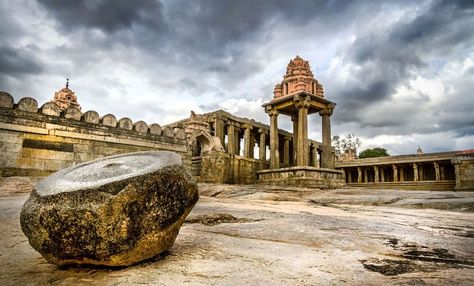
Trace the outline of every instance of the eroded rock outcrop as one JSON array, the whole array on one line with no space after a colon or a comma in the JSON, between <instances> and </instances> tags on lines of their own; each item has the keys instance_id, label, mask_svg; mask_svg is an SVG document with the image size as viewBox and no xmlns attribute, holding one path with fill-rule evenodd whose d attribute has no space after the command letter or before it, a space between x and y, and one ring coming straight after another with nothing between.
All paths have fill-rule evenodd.
<instances>
[{"instance_id":1,"label":"eroded rock outcrop","mask_svg":"<svg viewBox=\"0 0 474 286\"><path fill-rule=\"evenodd\" d=\"M170 248L174 242L180 227L198 199L197 184L182 164L181 157L173 152L139 152L108 157L74 166L55 173L41 181L36 185L21 210L21 226L32 247L43 255L46 260L57 265L76 264L87 264L113 266L126 266L154 256Z\"/></svg>"}]
</instances>

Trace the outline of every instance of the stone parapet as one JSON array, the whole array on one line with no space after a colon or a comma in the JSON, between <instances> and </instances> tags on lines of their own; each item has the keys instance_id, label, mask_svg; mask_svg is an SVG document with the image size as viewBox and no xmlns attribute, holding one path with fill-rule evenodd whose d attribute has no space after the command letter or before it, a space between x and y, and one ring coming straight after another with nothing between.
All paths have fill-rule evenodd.
<instances>
[{"instance_id":1,"label":"stone parapet","mask_svg":"<svg viewBox=\"0 0 474 286\"><path fill-rule=\"evenodd\" d=\"M257 171L257 175L258 179L256 183L261 184L283 186L312 187L310 188L339 188L345 185L343 172L338 170L305 166L298 166L285 168L263 170Z\"/></svg>"},{"instance_id":2,"label":"stone parapet","mask_svg":"<svg viewBox=\"0 0 474 286\"><path fill-rule=\"evenodd\" d=\"M39 108L36 100L26 97L15 103L12 96L4 92L0 92L0 152L0 172L0 176L33 175L46 175L50 173L77 163L119 153L149 150L167 150L179 153L186 164L190 163L187 153L188 149L183 127L167 128L163 133L159 124L148 124L142 121L133 122L130 118L124 118L118 121L113 114L108 114L102 117L95 111L89 111L82 113L78 108L71 106L62 111L54 102L47 102Z\"/></svg>"}]
</instances>

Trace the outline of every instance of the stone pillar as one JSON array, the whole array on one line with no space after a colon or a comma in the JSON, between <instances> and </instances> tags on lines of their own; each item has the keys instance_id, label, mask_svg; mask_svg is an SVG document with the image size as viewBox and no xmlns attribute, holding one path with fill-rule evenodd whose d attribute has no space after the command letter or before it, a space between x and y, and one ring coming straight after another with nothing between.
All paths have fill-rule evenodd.
<instances>
[{"instance_id":1,"label":"stone pillar","mask_svg":"<svg viewBox=\"0 0 474 286\"><path fill-rule=\"evenodd\" d=\"M298 140L298 117L296 116L291 116L291 119L293 123L293 159L294 165L297 165L297 158Z\"/></svg>"},{"instance_id":2,"label":"stone pillar","mask_svg":"<svg viewBox=\"0 0 474 286\"><path fill-rule=\"evenodd\" d=\"M298 110L298 123L297 156L297 166L308 166L308 123L307 125L308 119L308 114L309 102L306 98L302 98L300 101L295 104Z\"/></svg>"},{"instance_id":3,"label":"stone pillar","mask_svg":"<svg viewBox=\"0 0 474 286\"><path fill-rule=\"evenodd\" d=\"M240 155L240 124L236 122L234 124L234 129L235 133L234 137L235 141L234 146L234 154L239 155Z\"/></svg>"},{"instance_id":4,"label":"stone pillar","mask_svg":"<svg viewBox=\"0 0 474 286\"><path fill-rule=\"evenodd\" d=\"M419 179L419 181L423 181L424 179L424 168L423 163L420 163L420 165L418 169L419 173L418 181Z\"/></svg>"},{"instance_id":5,"label":"stone pillar","mask_svg":"<svg viewBox=\"0 0 474 286\"><path fill-rule=\"evenodd\" d=\"M415 182L418 181L418 168L417 163L413 163L413 167L414 179Z\"/></svg>"},{"instance_id":6,"label":"stone pillar","mask_svg":"<svg viewBox=\"0 0 474 286\"><path fill-rule=\"evenodd\" d=\"M379 170L378 166L374 166L374 174L375 174L374 178L374 182L377 183L379 182Z\"/></svg>"},{"instance_id":7,"label":"stone pillar","mask_svg":"<svg viewBox=\"0 0 474 286\"><path fill-rule=\"evenodd\" d=\"M253 128L254 127L249 124L245 124L243 125L244 131L244 157L247 158L253 158L251 150L253 151L252 140L251 135L251 131Z\"/></svg>"},{"instance_id":8,"label":"stone pillar","mask_svg":"<svg viewBox=\"0 0 474 286\"><path fill-rule=\"evenodd\" d=\"M227 127L228 140L227 145L227 153L232 155L235 154L235 133L234 122L229 121Z\"/></svg>"},{"instance_id":9,"label":"stone pillar","mask_svg":"<svg viewBox=\"0 0 474 286\"><path fill-rule=\"evenodd\" d=\"M329 107L327 108L322 110L318 113L322 116L322 145L323 143L322 150L321 167L324 168L334 168L334 167L332 163L333 161L331 157L331 132L330 115L331 117L333 111L333 107Z\"/></svg>"},{"instance_id":10,"label":"stone pillar","mask_svg":"<svg viewBox=\"0 0 474 286\"><path fill-rule=\"evenodd\" d=\"M259 144L259 158L261 161L265 161L266 159L266 136L267 132L265 129L261 128L258 131L260 135Z\"/></svg>"},{"instance_id":11,"label":"stone pillar","mask_svg":"<svg viewBox=\"0 0 474 286\"><path fill-rule=\"evenodd\" d=\"M380 170L380 182L383 182L381 183L385 182L385 172L384 167L381 167Z\"/></svg>"},{"instance_id":12,"label":"stone pillar","mask_svg":"<svg viewBox=\"0 0 474 286\"><path fill-rule=\"evenodd\" d=\"M357 167L358 175L357 179L357 183L362 183L362 171L361 167Z\"/></svg>"},{"instance_id":13,"label":"stone pillar","mask_svg":"<svg viewBox=\"0 0 474 286\"><path fill-rule=\"evenodd\" d=\"M368 173L367 168L364 168L364 183L368 183Z\"/></svg>"},{"instance_id":14,"label":"stone pillar","mask_svg":"<svg viewBox=\"0 0 474 286\"><path fill-rule=\"evenodd\" d=\"M285 136L284 138L283 153L283 163L285 166L289 166L290 152L289 146L289 142L291 138L289 136Z\"/></svg>"},{"instance_id":15,"label":"stone pillar","mask_svg":"<svg viewBox=\"0 0 474 286\"><path fill-rule=\"evenodd\" d=\"M439 163L435 161L434 163L433 161L435 172L435 179L436 181L440 181L440 174Z\"/></svg>"},{"instance_id":16,"label":"stone pillar","mask_svg":"<svg viewBox=\"0 0 474 286\"><path fill-rule=\"evenodd\" d=\"M214 125L215 131L215 136L219 138L221 142L222 146L225 146L225 132L224 127L225 129L225 123L223 119L219 117L217 117L216 116Z\"/></svg>"},{"instance_id":17,"label":"stone pillar","mask_svg":"<svg viewBox=\"0 0 474 286\"><path fill-rule=\"evenodd\" d=\"M393 171L393 182L398 182L398 169L396 165L394 164L392 165Z\"/></svg>"},{"instance_id":18,"label":"stone pillar","mask_svg":"<svg viewBox=\"0 0 474 286\"><path fill-rule=\"evenodd\" d=\"M249 150L249 158L255 158L254 150L255 148L256 140L255 135L252 131L250 134L250 146L251 146Z\"/></svg>"},{"instance_id":19,"label":"stone pillar","mask_svg":"<svg viewBox=\"0 0 474 286\"><path fill-rule=\"evenodd\" d=\"M279 112L275 109L269 108L267 111L270 117L270 169L278 169L279 167L280 155L279 157L278 126L278 120L277 120Z\"/></svg>"},{"instance_id":20,"label":"stone pillar","mask_svg":"<svg viewBox=\"0 0 474 286\"><path fill-rule=\"evenodd\" d=\"M318 145L314 143L312 144L312 148L311 150L312 154L311 159L312 159L310 163L311 166L318 167Z\"/></svg>"},{"instance_id":21,"label":"stone pillar","mask_svg":"<svg viewBox=\"0 0 474 286\"><path fill-rule=\"evenodd\" d=\"M349 167L346 172L346 175L347 183L352 183L352 180L351 171Z\"/></svg>"},{"instance_id":22,"label":"stone pillar","mask_svg":"<svg viewBox=\"0 0 474 286\"><path fill-rule=\"evenodd\" d=\"M400 168L400 182L406 181L405 180L405 168L404 166Z\"/></svg>"}]
</instances>

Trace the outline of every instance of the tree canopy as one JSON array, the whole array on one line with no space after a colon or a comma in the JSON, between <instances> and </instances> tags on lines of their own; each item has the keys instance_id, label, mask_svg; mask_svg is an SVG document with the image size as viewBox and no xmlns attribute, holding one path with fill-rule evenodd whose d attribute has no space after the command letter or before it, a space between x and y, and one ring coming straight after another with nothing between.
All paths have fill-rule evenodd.
<instances>
[{"instance_id":1,"label":"tree canopy","mask_svg":"<svg viewBox=\"0 0 474 286\"><path fill-rule=\"evenodd\" d=\"M354 150L354 154L359 146L360 148L361 142L359 138L354 136L354 134L348 134L347 136L343 138L338 135L334 136L332 140L333 142L334 147L335 145L336 154L341 154L346 153L350 150Z\"/></svg>"},{"instance_id":2,"label":"tree canopy","mask_svg":"<svg viewBox=\"0 0 474 286\"><path fill-rule=\"evenodd\" d=\"M359 159L366 158L382 157L386 156L390 156L385 148L381 148L377 147L376 148L368 149L364 150L359 153Z\"/></svg>"}]
</instances>

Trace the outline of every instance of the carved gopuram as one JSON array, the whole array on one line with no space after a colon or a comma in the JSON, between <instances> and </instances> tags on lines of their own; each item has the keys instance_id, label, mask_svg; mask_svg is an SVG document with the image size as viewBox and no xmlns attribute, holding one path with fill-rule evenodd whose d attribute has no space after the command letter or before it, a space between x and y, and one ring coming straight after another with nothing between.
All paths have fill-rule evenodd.
<instances>
[{"instance_id":1,"label":"carved gopuram","mask_svg":"<svg viewBox=\"0 0 474 286\"><path fill-rule=\"evenodd\" d=\"M265 112L270 116L270 169L257 172L259 183L282 185L289 185L319 187L338 187L344 185L343 173L334 169L334 156L331 146L331 132L330 119L336 104L324 98L323 86L314 78L308 62L298 56L289 62L283 81L275 86L273 99L269 102L264 104ZM278 118L280 114L290 116L293 122L293 153L291 154L285 144L283 150L283 156L284 168L280 168L281 158L278 133ZM322 119L322 144L319 149L311 150L308 138L308 115L318 113ZM310 166L316 157L316 153L320 153L320 167ZM293 166L288 167L289 156L295 157Z\"/></svg>"}]
</instances>

